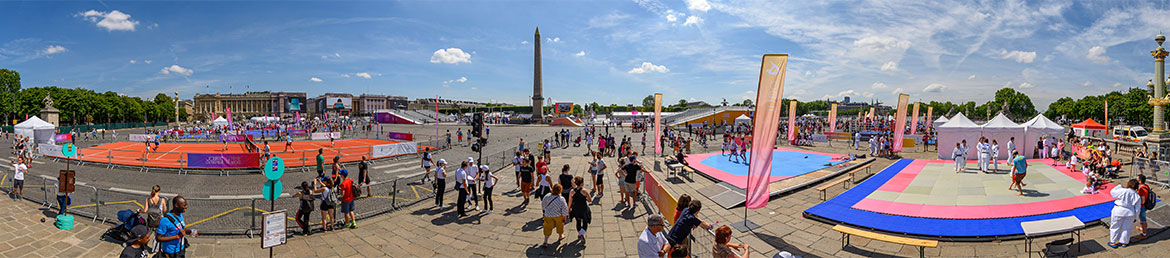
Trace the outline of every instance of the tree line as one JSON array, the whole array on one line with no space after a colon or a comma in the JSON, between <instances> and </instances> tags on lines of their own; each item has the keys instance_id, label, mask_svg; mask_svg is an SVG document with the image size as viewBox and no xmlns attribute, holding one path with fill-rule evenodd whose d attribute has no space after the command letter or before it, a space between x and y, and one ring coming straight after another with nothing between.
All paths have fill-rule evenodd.
<instances>
[{"instance_id":1,"label":"tree line","mask_svg":"<svg viewBox=\"0 0 1170 258\"><path fill-rule=\"evenodd\" d=\"M5 99L0 104L0 111L9 123L14 120L24 120L25 116L39 116L44 106L44 98L48 93L54 101L53 106L60 110L59 122L63 125L78 125L96 123L143 122L170 122L174 120L176 108L172 98L162 93L157 94L152 100L126 96L110 91L99 93L89 89L77 88L72 89L50 86L22 88L19 72L0 68L0 99ZM179 117L187 117L185 109L179 109Z\"/></svg>"}]
</instances>

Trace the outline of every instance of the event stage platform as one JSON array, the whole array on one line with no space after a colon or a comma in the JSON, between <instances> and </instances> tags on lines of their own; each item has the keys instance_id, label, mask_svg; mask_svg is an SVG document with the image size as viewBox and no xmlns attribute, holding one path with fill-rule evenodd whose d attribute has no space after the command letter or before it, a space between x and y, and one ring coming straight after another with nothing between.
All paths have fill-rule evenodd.
<instances>
[{"instance_id":1,"label":"event stage platform","mask_svg":"<svg viewBox=\"0 0 1170 258\"><path fill-rule=\"evenodd\" d=\"M1082 194L1085 178L1081 173L1067 170L1064 166L1051 166L1052 160L1029 160L1023 196L1017 196L1017 191L1008 190L1010 166L1000 164L1000 171L988 174L979 172L973 160L961 174L953 172L954 161L902 159L898 161L864 182L829 200L805 211L805 217L835 224L839 223L882 231L946 239L990 239L1019 236L1024 233L1019 223L1072 216L1088 224L1109 216L1113 198L1107 193L1114 185L1108 183L1095 194Z\"/></svg>"},{"instance_id":2,"label":"event stage platform","mask_svg":"<svg viewBox=\"0 0 1170 258\"><path fill-rule=\"evenodd\" d=\"M872 160L855 160L845 161L846 155L822 153L795 149L777 148L773 150L773 157L771 173L769 179L769 195L774 196L825 180L864 164ZM689 155L686 159L690 167L707 177L719 182L698 191L721 206L728 209L741 204L745 201L745 191L748 167L746 162L728 161L728 157L717 152Z\"/></svg>"}]
</instances>

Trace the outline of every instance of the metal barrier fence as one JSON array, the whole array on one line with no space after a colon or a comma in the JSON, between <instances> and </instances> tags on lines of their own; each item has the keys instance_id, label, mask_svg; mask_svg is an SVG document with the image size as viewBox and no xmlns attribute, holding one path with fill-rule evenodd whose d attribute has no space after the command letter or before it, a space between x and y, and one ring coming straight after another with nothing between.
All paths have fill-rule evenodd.
<instances>
[{"instance_id":1,"label":"metal barrier fence","mask_svg":"<svg viewBox=\"0 0 1170 258\"><path fill-rule=\"evenodd\" d=\"M269 211L272 203L257 196L245 198L185 198L188 203L188 210L184 215L187 225L200 230L201 234L218 235L246 235L250 237L259 233L259 217L265 212ZM366 186L361 186L362 196L355 199L356 219L361 220L396 211L433 198L435 194L431 186L421 184L422 173L369 184L370 192L366 192ZM117 225L121 223L117 218L118 210L137 210L142 208L149 196L148 192L133 192L124 190L106 189L85 185L75 185L75 191L67 196L71 199L66 209L68 213L95 221ZM58 209L56 179L43 175L33 176L25 177L24 195L26 199L49 209L45 215L55 214ZM293 216L299 207L299 199L285 194L274 201L275 209L289 209L289 215ZM12 195L13 191L10 173L0 173L4 181L0 186L0 190ZM321 211L315 210L309 218L314 230L320 229ZM289 217L288 229L292 232L300 232L300 228L293 218ZM170 210L173 194L162 193ZM344 222L343 215L335 210L335 217L338 222ZM314 209L318 209L320 202L319 195L314 204ZM448 184L449 192L454 192L452 184Z\"/></svg>"},{"instance_id":2,"label":"metal barrier fence","mask_svg":"<svg viewBox=\"0 0 1170 258\"><path fill-rule=\"evenodd\" d=\"M1159 185L1163 188L1170 188L1170 162L1164 161L1152 161L1147 158L1133 158L1131 174L1131 178L1136 178L1137 174L1146 175L1148 183L1153 183Z\"/></svg>"}]
</instances>

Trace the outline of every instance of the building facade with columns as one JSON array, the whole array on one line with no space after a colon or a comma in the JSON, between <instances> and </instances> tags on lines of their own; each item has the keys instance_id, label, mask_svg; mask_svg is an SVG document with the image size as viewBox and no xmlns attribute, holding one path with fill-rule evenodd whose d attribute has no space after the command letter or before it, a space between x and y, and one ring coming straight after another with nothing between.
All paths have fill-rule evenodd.
<instances>
[{"instance_id":1,"label":"building facade with columns","mask_svg":"<svg viewBox=\"0 0 1170 258\"><path fill-rule=\"evenodd\" d=\"M290 117L299 110L303 116L307 109L306 93L300 92L248 92L241 94L196 94L192 101L193 106L189 113L194 120L211 121L220 116L227 117L226 111L230 108L233 120L245 119L260 116L271 116Z\"/></svg>"}]
</instances>

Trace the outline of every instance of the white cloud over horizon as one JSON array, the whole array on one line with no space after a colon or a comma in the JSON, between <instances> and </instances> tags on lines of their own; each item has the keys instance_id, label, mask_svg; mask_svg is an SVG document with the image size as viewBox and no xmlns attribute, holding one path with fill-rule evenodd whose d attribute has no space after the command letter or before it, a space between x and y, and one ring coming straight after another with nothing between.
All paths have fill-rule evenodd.
<instances>
[{"instance_id":1,"label":"white cloud over horizon","mask_svg":"<svg viewBox=\"0 0 1170 258\"><path fill-rule=\"evenodd\" d=\"M177 65L173 65L171 66L162 68L160 72L166 75L175 74L187 76L191 76L194 72L193 70Z\"/></svg>"},{"instance_id":2,"label":"white cloud over horizon","mask_svg":"<svg viewBox=\"0 0 1170 258\"><path fill-rule=\"evenodd\" d=\"M461 63L471 63L471 55L465 52L459 48L448 48L444 49L440 49L435 51L430 58L430 62L433 63L458 64Z\"/></svg>"},{"instance_id":3,"label":"white cloud over horizon","mask_svg":"<svg viewBox=\"0 0 1170 258\"><path fill-rule=\"evenodd\" d=\"M74 16L80 16L85 20L94 23L99 27L106 29L108 31L135 31L135 27L141 22L134 20L132 20L130 15L117 10L107 12L103 12L94 10L88 10L88 11L80 13Z\"/></svg>"},{"instance_id":4,"label":"white cloud over horizon","mask_svg":"<svg viewBox=\"0 0 1170 258\"><path fill-rule=\"evenodd\" d=\"M665 73L670 71L666 66L662 65L655 65L650 62L644 62L639 66L634 68L628 71L628 73L633 74L641 74L645 73L654 72Z\"/></svg>"}]
</instances>

